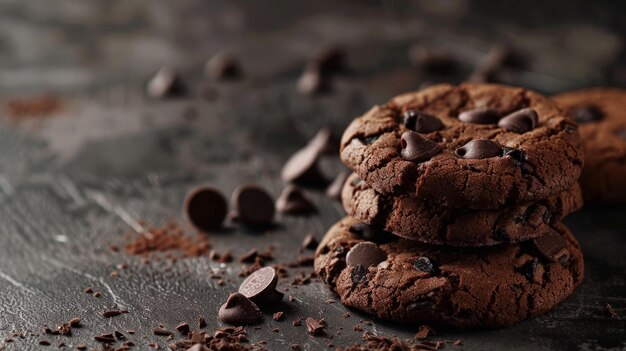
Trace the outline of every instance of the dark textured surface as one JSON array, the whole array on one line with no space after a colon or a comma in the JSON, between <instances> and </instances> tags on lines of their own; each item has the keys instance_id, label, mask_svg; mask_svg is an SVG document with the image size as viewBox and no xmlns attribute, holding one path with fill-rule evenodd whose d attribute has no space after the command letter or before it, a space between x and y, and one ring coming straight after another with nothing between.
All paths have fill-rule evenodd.
<instances>
[{"instance_id":1,"label":"dark textured surface","mask_svg":"<svg viewBox=\"0 0 626 351\"><path fill-rule=\"evenodd\" d=\"M542 2L546 9L532 14L517 6L471 5L467 2L343 2L332 7L326 2L225 3L181 1L136 2L7 1L0 4L0 99L55 91L63 96L63 111L46 119L12 120L3 109L0 130L0 340L12 330L40 332L44 323L55 325L80 315L84 326L71 337L46 337L54 345L62 341L74 346L83 341L94 347L93 335L132 328L138 331L133 339L144 350L152 340L164 345L164 338L151 334L159 322L171 329L181 321L194 322L202 314L212 328L220 326L216 310L239 285L240 263L226 265L233 277L219 287L207 272L218 264L203 258L178 260L174 265L154 263L143 265L139 259L108 251L108 245L123 243L122 233L140 229L139 218L159 225L171 217L182 220L181 205L186 191L198 183L216 183L228 195L240 182L259 182L277 196L282 188L278 175L282 163L324 124L340 132L353 117L399 93L414 89L427 80L462 80L498 39L514 43L532 55L532 65L524 70L510 70L500 80L549 93L590 85L625 84L622 40L624 33L623 8L582 3L564 8ZM509 329L468 333L439 330L441 338L463 338L467 350L624 349L625 321L608 318L603 306L609 303L626 315L624 207L586 208L566 220L581 243L585 256L587 276L580 289L553 312ZM261 330L250 329L250 340L271 339L269 348L280 350L293 343L308 344L309 349L324 349L328 339L308 337L304 327L292 327L290 321L299 317L325 317L331 331L343 325L343 335L333 337L332 344L344 345L360 341L361 334L351 329L363 316L356 313L349 319L340 318L346 308L323 301L334 296L318 281L288 292L298 299L284 306L285 321L275 323L268 314ZM235 254L275 242L278 262L291 261L305 234L313 231L319 236L342 215L340 204L328 202L321 192L313 195L320 214L309 218L279 218L277 228L263 235L231 227L209 240L219 248L233 248ZM294 86L307 57L320 45L330 42L346 44L352 73L335 81L333 94L314 99L298 95ZM419 40L454 52L462 62L456 76L441 78L424 75L409 67L406 49ZM178 66L191 83L191 98L164 102L148 100L142 96L142 83L163 64ZM231 83L203 82L202 65L208 56L227 47L241 59L246 79ZM411 337L417 329L376 322L370 329L378 335ZM37 336L6 345L7 350L39 349ZM102 311L118 306L131 312L108 320L101 317ZM130 265L117 279L109 276L122 261ZM82 291L89 286L104 293L98 300ZM198 118L189 120L182 116L189 107L197 108ZM201 93L209 85L216 101L204 99ZM279 284L279 289L288 287L296 272Z\"/></svg>"}]
</instances>

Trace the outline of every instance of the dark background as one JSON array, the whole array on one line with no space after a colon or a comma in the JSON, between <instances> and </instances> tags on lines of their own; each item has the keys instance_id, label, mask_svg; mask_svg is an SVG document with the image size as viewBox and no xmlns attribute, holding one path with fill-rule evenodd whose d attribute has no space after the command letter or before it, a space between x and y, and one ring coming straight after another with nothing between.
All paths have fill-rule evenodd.
<instances>
[{"instance_id":1,"label":"dark background","mask_svg":"<svg viewBox=\"0 0 626 351\"><path fill-rule=\"evenodd\" d=\"M0 1L0 97L3 107L15 98L26 99L50 94L61 101L61 108L50 115L14 118L5 107L0 112L0 349L17 350L38 349L41 338L74 346L81 342L97 347L93 335L132 328L139 332L131 339L144 350L151 341L165 346L164 338L151 333L160 322L170 329L183 320L194 324L200 314L208 320L210 330L221 325L215 311L240 283L238 262L223 267L232 277L219 287L208 272L220 265L203 257L143 265L140 258L109 251L110 244L124 244L123 234L139 229L140 218L158 226L171 218L182 221L181 202L188 188L201 183L214 183L228 195L241 182L257 182L277 196L284 185L278 176L282 163L322 126L330 126L339 134L352 118L394 95L416 89L425 82L462 82L497 43L506 43L525 55L528 64L523 68L508 68L498 77L499 82L524 86L549 94L576 88L605 85L626 86L624 43L626 20L624 2L554 1L497 2L493 1L285 1L16 1ZM552 312L508 329L483 332L439 331L438 339L463 338L463 350L498 350L625 349L625 322L608 317L604 307L609 302L622 316L626 311L624 240L626 207L588 206L566 220L583 245L587 266L586 280L575 294ZM329 341L338 346L359 342L362 334L351 329L364 316L354 311L352 319L341 319L345 307L323 302L333 296L319 281L297 288L288 286L298 270L292 270L279 288L289 288L296 301L285 305L286 321L274 323L268 315L261 330L249 330L251 340L270 339L269 349L286 349L295 342L311 349L326 349ZM229 230L211 235L210 242L221 250L231 248L236 256L253 247L265 248L270 243L277 247L276 263L292 260L303 237L311 231L321 238L325 230L344 214L339 205L312 191L320 214L309 218L279 216L277 228L267 233L253 233L228 224ZM332 93L314 98L299 94L294 86L308 58L320 47L333 43L345 46L351 73L334 79ZM143 83L163 64L178 68L191 88L187 98L155 101L144 96ZM455 75L430 75L410 66L406 50L417 43L449 52L460 65ZM214 82L203 77L203 64L212 54L227 49L238 57L246 76L235 82ZM1 341L13 331L41 332L43 324L57 325L78 315L85 325L70 338L34 336L8 344ZM346 330L332 340L308 337L304 328L291 327L291 320L309 316L326 318L332 335L340 325ZM412 337L418 326L400 327L378 321L364 328L378 335ZM103 320L101 312L116 307L131 310L127 315ZM88 285L104 293L98 300L82 292ZM130 265L118 278L109 277L119 263ZM192 109L198 118L184 118Z\"/></svg>"}]
</instances>

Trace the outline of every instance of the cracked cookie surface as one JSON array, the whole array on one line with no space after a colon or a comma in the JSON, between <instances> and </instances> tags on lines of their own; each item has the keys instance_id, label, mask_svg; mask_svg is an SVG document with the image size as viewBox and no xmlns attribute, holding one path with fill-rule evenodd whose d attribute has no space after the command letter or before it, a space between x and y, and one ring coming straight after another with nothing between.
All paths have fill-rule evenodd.
<instances>
[{"instance_id":1,"label":"cracked cookie surface","mask_svg":"<svg viewBox=\"0 0 626 351\"><path fill-rule=\"evenodd\" d=\"M580 182L585 200L592 202L619 203L626 203L626 90L614 88L594 88L564 93L556 96L553 99L580 123L579 129L585 153L586 164L582 172Z\"/></svg>"},{"instance_id":2,"label":"cracked cookie surface","mask_svg":"<svg viewBox=\"0 0 626 351\"><path fill-rule=\"evenodd\" d=\"M384 105L376 106L352 122L343 134L340 152L342 161L378 192L388 195L405 194L436 202L445 207L456 208L493 209L520 202L532 201L556 195L570 188L579 177L584 162L576 125L554 102L536 93L524 89L492 84L463 84L459 86L440 84L412 93L397 96ZM462 148L477 139L492 142L501 147L502 152L497 155L490 154L483 158L467 158L476 154ZM520 132L518 123L509 121L500 128L494 114L503 122L505 116L530 107L537 118L520 121L530 123L525 132ZM432 116L423 120L420 128L410 127L421 131L418 137L406 138L402 135L411 129L403 122L409 112ZM488 107L491 114L471 114L470 111ZM401 153L407 141L413 143L407 152ZM458 118L463 113L463 122Z\"/></svg>"},{"instance_id":3,"label":"cracked cookie surface","mask_svg":"<svg viewBox=\"0 0 626 351\"><path fill-rule=\"evenodd\" d=\"M352 267L347 265L346 257L352 248L365 241L349 229L359 221L347 216L330 228L316 251L315 271L328 286L340 296L342 303L382 319L405 323L429 323L453 326L460 328L488 328L508 326L520 321L546 312L568 297L581 282L584 274L583 258L578 243L565 226L557 223L553 235L563 242L562 249L568 252L568 259L555 262L546 259L531 241L520 244L501 245L492 247L458 249L424 244L399 238L391 241L385 240L376 245L384 254L386 259L368 268L359 265Z\"/></svg>"},{"instance_id":4,"label":"cracked cookie surface","mask_svg":"<svg viewBox=\"0 0 626 351\"><path fill-rule=\"evenodd\" d=\"M488 246L503 243L513 243L535 238L552 231L551 226L569 214L581 208L583 203L580 188L576 182L570 189L548 199L514 205L494 210L447 209L417 198L405 195L387 196L378 193L353 173L345 183L342 193L342 204L347 213L356 219L408 239L434 244L442 244L460 247Z\"/></svg>"}]
</instances>

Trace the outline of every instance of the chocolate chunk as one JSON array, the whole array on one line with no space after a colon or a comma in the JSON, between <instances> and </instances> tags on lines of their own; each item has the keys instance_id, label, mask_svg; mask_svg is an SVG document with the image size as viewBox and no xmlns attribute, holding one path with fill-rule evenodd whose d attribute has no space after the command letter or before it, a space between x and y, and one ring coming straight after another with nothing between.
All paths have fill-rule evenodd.
<instances>
[{"instance_id":1,"label":"chocolate chunk","mask_svg":"<svg viewBox=\"0 0 626 351\"><path fill-rule=\"evenodd\" d=\"M330 198L336 200L340 200L341 196L342 189L345 182L349 176L349 172L343 170L331 183L326 189L326 195Z\"/></svg>"},{"instance_id":2,"label":"chocolate chunk","mask_svg":"<svg viewBox=\"0 0 626 351\"><path fill-rule=\"evenodd\" d=\"M204 232L220 228L226 216L228 206L225 198L220 191L213 187L207 186L202 186L191 190L186 197L184 203L184 210L187 220L198 230Z\"/></svg>"},{"instance_id":3,"label":"chocolate chunk","mask_svg":"<svg viewBox=\"0 0 626 351\"><path fill-rule=\"evenodd\" d=\"M205 65L205 73L209 78L216 79L233 79L238 78L242 75L242 71L240 66L236 59L230 54L226 52L219 52L209 59Z\"/></svg>"},{"instance_id":4,"label":"chocolate chunk","mask_svg":"<svg viewBox=\"0 0 626 351\"><path fill-rule=\"evenodd\" d=\"M443 124L437 117L414 110L410 109L404 112L403 117L404 123L407 128L416 132L421 133L429 133L434 131L441 130L444 126Z\"/></svg>"},{"instance_id":5,"label":"chocolate chunk","mask_svg":"<svg viewBox=\"0 0 626 351\"><path fill-rule=\"evenodd\" d=\"M538 266L540 264L538 259L537 258L533 258L533 259L529 261L519 268L517 271L525 276L528 280L532 281L534 280L534 276Z\"/></svg>"},{"instance_id":6,"label":"chocolate chunk","mask_svg":"<svg viewBox=\"0 0 626 351\"><path fill-rule=\"evenodd\" d=\"M414 267L420 271L434 275L440 274L439 273L439 269L437 263L427 257L421 256L413 263Z\"/></svg>"},{"instance_id":7,"label":"chocolate chunk","mask_svg":"<svg viewBox=\"0 0 626 351\"><path fill-rule=\"evenodd\" d=\"M264 267L254 272L243 281L239 288L239 292L256 303L265 304L277 303L282 299L284 294L276 290L276 288L278 281L278 277L274 268L270 267Z\"/></svg>"},{"instance_id":8,"label":"chocolate chunk","mask_svg":"<svg viewBox=\"0 0 626 351\"><path fill-rule=\"evenodd\" d=\"M125 311L117 310L109 310L102 313L103 317L108 318L120 315L124 313L125 313Z\"/></svg>"},{"instance_id":9,"label":"chocolate chunk","mask_svg":"<svg viewBox=\"0 0 626 351\"><path fill-rule=\"evenodd\" d=\"M153 331L154 334L160 336L170 336L174 335L174 333L170 331L166 330L162 328L155 328Z\"/></svg>"},{"instance_id":10,"label":"chocolate chunk","mask_svg":"<svg viewBox=\"0 0 626 351\"><path fill-rule=\"evenodd\" d=\"M109 333L105 334L102 334L94 337L95 340L102 343L115 343L115 339L113 334Z\"/></svg>"},{"instance_id":11,"label":"chocolate chunk","mask_svg":"<svg viewBox=\"0 0 626 351\"><path fill-rule=\"evenodd\" d=\"M275 210L274 201L267 191L256 185L249 184L247 185L241 185L234 190L231 202L234 208L234 214L236 219L252 226L261 226L270 224L273 220Z\"/></svg>"},{"instance_id":12,"label":"chocolate chunk","mask_svg":"<svg viewBox=\"0 0 626 351\"><path fill-rule=\"evenodd\" d=\"M391 242L397 240L396 236L388 232L382 230L373 226L363 223L359 222L354 224L350 226L349 231L356 236L367 241L371 241L379 244Z\"/></svg>"},{"instance_id":13,"label":"chocolate chunk","mask_svg":"<svg viewBox=\"0 0 626 351\"><path fill-rule=\"evenodd\" d=\"M411 131L405 131L401 137L401 143L402 149L400 153L403 159L414 162L421 162L429 160L433 156L438 154L441 152L441 148L438 144L431 140L427 139L416 133Z\"/></svg>"},{"instance_id":14,"label":"chocolate chunk","mask_svg":"<svg viewBox=\"0 0 626 351\"><path fill-rule=\"evenodd\" d=\"M206 327L207 325L206 321L205 321L204 317L199 317L198 320L198 328L202 329Z\"/></svg>"},{"instance_id":15,"label":"chocolate chunk","mask_svg":"<svg viewBox=\"0 0 626 351\"><path fill-rule=\"evenodd\" d=\"M284 313L285 312L279 311L273 314L273 320L275 321L279 321L283 319Z\"/></svg>"},{"instance_id":16,"label":"chocolate chunk","mask_svg":"<svg viewBox=\"0 0 626 351\"><path fill-rule=\"evenodd\" d=\"M421 45L415 45L409 49L409 59L411 63L426 71L433 73L451 73L456 67L455 62L451 55L445 52L428 48Z\"/></svg>"},{"instance_id":17,"label":"chocolate chunk","mask_svg":"<svg viewBox=\"0 0 626 351\"><path fill-rule=\"evenodd\" d=\"M558 234L554 233L549 233L541 237L533 239L534 245L541 255L546 259L551 262L558 263L565 263L569 260L570 254L567 242L563 237Z\"/></svg>"},{"instance_id":18,"label":"chocolate chunk","mask_svg":"<svg viewBox=\"0 0 626 351\"><path fill-rule=\"evenodd\" d=\"M180 334L185 335L189 334L190 330L190 327L188 323L181 323L175 328Z\"/></svg>"},{"instance_id":19,"label":"chocolate chunk","mask_svg":"<svg viewBox=\"0 0 626 351\"><path fill-rule=\"evenodd\" d=\"M460 113L458 117L459 120L466 123L479 124L497 124L500 118L500 114L496 110L486 107L482 107L466 111Z\"/></svg>"},{"instance_id":20,"label":"chocolate chunk","mask_svg":"<svg viewBox=\"0 0 626 351\"><path fill-rule=\"evenodd\" d=\"M369 270L365 267L359 264L358 264L352 269L351 274L351 279L353 284L358 284L364 280L368 271Z\"/></svg>"},{"instance_id":21,"label":"chocolate chunk","mask_svg":"<svg viewBox=\"0 0 626 351\"><path fill-rule=\"evenodd\" d=\"M69 324L72 328L76 328L80 327L81 321L81 319L77 317L72 319L68 322Z\"/></svg>"},{"instance_id":22,"label":"chocolate chunk","mask_svg":"<svg viewBox=\"0 0 626 351\"><path fill-rule=\"evenodd\" d=\"M381 262L386 260L386 256L385 252L378 247L375 243L371 242L360 242L351 248L347 254L346 258L346 262L349 266L354 267L357 265L361 265L366 268L371 266L375 266Z\"/></svg>"},{"instance_id":23,"label":"chocolate chunk","mask_svg":"<svg viewBox=\"0 0 626 351\"><path fill-rule=\"evenodd\" d=\"M502 118L498 123L499 127L513 132L520 133L524 133L533 129L537 126L538 120L538 116L535 110L531 108L524 108L508 115Z\"/></svg>"},{"instance_id":24,"label":"chocolate chunk","mask_svg":"<svg viewBox=\"0 0 626 351\"><path fill-rule=\"evenodd\" d=\"M455 155L461 158L466 159L482 159L499 156L503 156L503 148L498 144L490 140L486 139L477 139L469 142L463 146L455 150Z\"/></svg>"},{"instance_id":25,"label":"chocolate chunk","mask_svg":"<svg viewBox=\"0 0 626 351\"><path fill-rule=\"evenodd\" d=\"M312 234L307 234L303 240L302 245L301 243L301 248L305 249L314 250L316 249L318 245L318 241L314 235Z\"/></svg>"},{"instance_id":26,"label":"chocolate chunk","mask_svg":"<svg viewBox=\"0 0 626 351\"><path fill-rule=\"evenodd\" d=\"M585 106L580 106L569 110L569 114L571 118L575 120L577 123L582 124L593 122L601 120L605 116L601 109L596 106L592 105L587 105Z\"/></svg>"},{"instance_id":27,"label":"chocolate chunk","mask_svg":"<svg viewBox=\"0 0 626 351\"><path fill-rule=\"evenodd\" d=\"M338 137L334 134L330 128L324 127L319 130L309 141L307 146L318 152L318 155L337 155L339 151L339 141Z\"/></svg>"},{"instance_id":28,"label":"chocolate chunk","mask_svg":"<svg viewBox=\"0 0 626 351\"><path fill-rule=\"evenodd\" d=\"M39 340L39 345L44 346L49 346L52 344L49 341L45 340L41 340L40 342Z\"/></svg>"},{"instance_id":29,"label":"chocolate chunk","mask_svg":"<svg viewBox=\"0 0 626 351\"><path fill-rule=\"evenodd\" d=\"M169 67L163 67L147 83L146 90L147 95L154 98L174 97L184 95L186 91L186 87L181 77L176 71Z\"/></svg>"},{"instance_id":30,"label":"chocolate chunk","mask_svg":"<svg viewBox=\"0 0 626 351\"><path fill-rule=\"evenodd\" d=\"M126 340L126 336L120 332L118 331L114 331L114 335L117 340Z\"/></svg>"},{"instance_id":31,"label":"chocolate chunk","mask_svg":"<svg viewBox=\"0 0 626 351\"><path fill-rule=\"evenodd\" d=\"M301 189L293 185L288 185L281 193L276 202L276 210L280 213L296 215L303 214L308 214L316 212L317 210L315 206L311 201L304 193Z\"/></svg>"},{"instance_id":32,"label":"chocolate chunk","mask_svg":"<svg viewBox=\"0 0 626 351\"><path fill-rule=\"evenodd\" d=\"M310 317L305 320L305 322L308 333L315 336L319 335L323 333L324 325L324 324L317 320Z\"/></svg>"},{"instance_id":33,"label":"chocolate chunk","mask_svg":"<svg viewBox=\"0 0 626 351\"><path fill-rule=\"evenodd\" d=\"M232 293L225 304L220 307L218 315L221 320L226 323L232 325L237 326L257 324L261 321L262 317L261 311L259 309L256 304L240 293Z\"/></svg>"}]
</instances>

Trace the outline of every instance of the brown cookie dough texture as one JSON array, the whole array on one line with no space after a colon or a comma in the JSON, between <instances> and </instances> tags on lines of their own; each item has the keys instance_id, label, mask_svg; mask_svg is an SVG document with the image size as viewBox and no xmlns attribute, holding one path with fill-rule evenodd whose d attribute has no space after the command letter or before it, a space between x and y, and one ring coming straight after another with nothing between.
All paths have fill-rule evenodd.
<instances>
[{"instance_id":1,"label":"brown cookie dough texture","mask_svg":"<svg viewBox=\"0 0 626 351\"><path fill-rule=\"evenodd\" d=\"M464 84L457 86L442 84L393 98L387 104L374 107L364 115L354 120L343 134L340 153L342 160L368 184L382 194L407 194L452 208L493 209L516 203L540 200L556 195L572 187L579 177L584 162L576 125L550 100L536 93L524 89L491 84ZM401 136L407 129L403 122L402 114L411 109L434 116L443 123L443 129L420 135L439 144L441 152L424 161L418 162L407 161L401 157ZM493 108L502 116L526 108L532 108L538 114L538 122L535 128L524 133L517 133L500 128L495 124L475 124L462 122L458 119L459 113L481 107ZM503 146L503 155L481 159L464 159L455 155L455 150L476 139L488 139Z\"/></svg>"},{"instance_id":2,"label":"brown cookie dough texture","mask_svg":"<svg viewBox=\"0 0 626 351\"><path fill-rule=\"evenodd\" d=\"M503 243L515 243L538 237L552 231L552 226L570 213L580 209L583 203L580 189L577 183L570 189L547 199L504 207L496 210L446 209L423 200L405 195L391 197L380 194L370 187L354 173L344 185L342 196L343 206L347 213L356 219L408 239L434 244L442 244L460 247L488 246Z\"/></svg>"},{"instance_id":3,"label":"brown cookie dough texture","mask_svg":"<svg viewBox=\"0 0 626 351\"><path fill-rule=\"evenodd\" d=\"M487 248L457 249L430 245L402 239L378 245L387 256L386 260L368 268L347 266L345 258L351 247L363 241L348 230L357 221L348 217L331 227L318 248L315 261L315 270L328 286L339 295L343 304L387 320L406 323L430 323L454 326L460 328L487 328L508 326L528 318L547 312L570 295L583 279L584 267L579 245L569 231L561 224L555 225L555 232L566 240L569 259L563 263L550 262L538 253L532 243L501 245Z\"/></svg>"},{"instance_id":4,"label":"brown cookie dough texture","mask_svg":"<svg viewBox=\"0 0 626 351\"><path fill-rule=\"evenodd\" d=\"M585 153L586 162L580 181L585 201L590 201L610 203L626 203L626 90L614 88L595 88L564 93L553 98L566 112L571 113L581 108L592 107L598 109L601 113L600 119L595 121L580 121L579 129Z\"/></svg>"}]
</instances>

